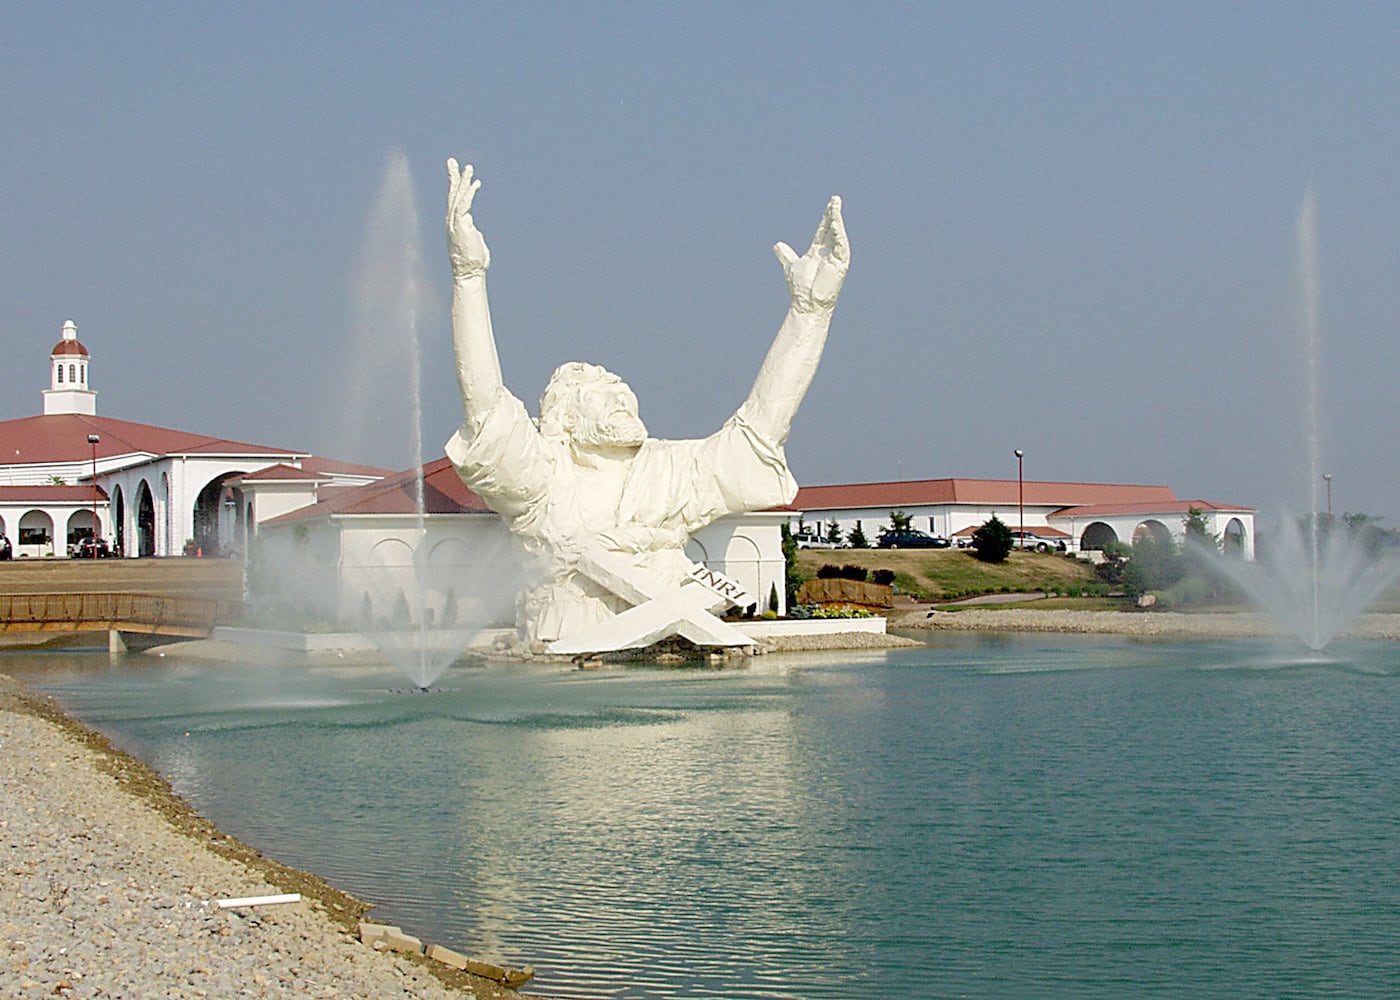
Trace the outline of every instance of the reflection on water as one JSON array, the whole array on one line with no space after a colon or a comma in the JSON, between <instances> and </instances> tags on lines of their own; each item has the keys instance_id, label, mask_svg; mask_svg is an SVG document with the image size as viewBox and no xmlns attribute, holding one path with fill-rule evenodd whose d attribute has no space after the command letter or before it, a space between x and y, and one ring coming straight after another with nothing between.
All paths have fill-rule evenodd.
<instances>
[{"instance_id":1,"label":"reflection on water","mask_svg":"<svg viewBox=\"0 0 1400 1000\"><path fill-rule=\"evenodd\" d=\"M955 636L927 648L853 657L764 657L747 671L622 670L584 673L525 665L450 669L435 696L394 695L398 675L367 668L292 670L162 662L111 670L98 657L46 657L41 681L82 716L171 776L177 790L229 832L382 905L376 913L426 938L510 964L536 964L538 991L556 996L857 998L887 996L1396 994L1400 981L1390 950L1399 928L1400 761L1393 744L1400 713L1395 646L1356 643L1321 661L1263 642L1175 643L1083 638ZM5 670L38 664L7 656Z\"/></svg>"}]
</instances>

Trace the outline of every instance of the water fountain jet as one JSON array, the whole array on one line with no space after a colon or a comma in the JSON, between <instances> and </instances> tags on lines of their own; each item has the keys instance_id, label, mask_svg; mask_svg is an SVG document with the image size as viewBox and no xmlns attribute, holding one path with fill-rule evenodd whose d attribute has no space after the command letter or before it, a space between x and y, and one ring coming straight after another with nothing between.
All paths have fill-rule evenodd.
<instances>
[{"instance_id":1,"label":"water fountain jet","mask_svg":"<svg viewBox=\"0 0 1400 1000\"><path fill-rule=\"evenodd\" d=\"M1332 523L1330 508L1331 475L1321 475L1320 369L1322 354L1316 203L1311 187L1305 194L1296 225L1297 272L1301 295L1302 334L1306 384L1306 435L1310 510L1319 511L1319 484L1326 480L1329 496L1329 513L1297 518L1286 516L1254 562L1221 558L1209 561L1313 652L1319 652L1400 579L1400 554L1379 548L1363 523L1358 531Z\"/></svg>"},{"instance_id":2,"label":"water fountain jet","mask_svg":"<svg viewBox=\"0 0 1400 1000\"><path fill-rule=\"evenodd\" d=\"M390 158L371 215L357 276L357 309L362 353L376 362L370 366L382 379L384 369L399 365L407 376L410 420L411 475L407 483L414 503L410 564L379 567L390 593L397 584L402 605L396 603L392 617L375 619L371 612L357 625L414 684L418 692L428 692L433 682L461 653L480 630L435 626L429 600L426 514L423 457L420 317L425 311L426 283L415 194L408 159L398 150Z\"/></svg>"}]
</instances>

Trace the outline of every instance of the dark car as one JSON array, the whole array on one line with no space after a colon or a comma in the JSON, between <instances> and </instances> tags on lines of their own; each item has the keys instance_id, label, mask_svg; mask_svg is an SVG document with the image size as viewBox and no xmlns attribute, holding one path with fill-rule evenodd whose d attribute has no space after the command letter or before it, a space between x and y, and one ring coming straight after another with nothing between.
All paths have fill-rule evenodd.
<instances>
[{"instance_id":1,"label":"dark car","mask_svg":"<svg viewBox=\"0 0 1400 1000\"><path fill-rule=\"evenodd\" d=\"M89 537L82 538L72 552L72 557L85 559L110 557L112 553L105 538L95 541Z\"/></svg>"},{"instance_id":2,"label":"dark car","mask_svg":"<svg viewBox=\"0 0 1400 1000\"><path fill-rule=\"evenodd\" d=\"M947 548L951 546L948 539L932 535L913 529L890 529L881 533L877 542L877 547L890 549L905 548Z\"/></svg>"},{"instance_id":3,"label":"dark car","mask_svg":"<svg viewBox=\"0 0 1400 1000\"><path fill-rule=\"evenodd\" d=\"M13 554L11 542L6 536L0 534L0 560L7 560L11 559Z\"/></svg>"}]
</instances>

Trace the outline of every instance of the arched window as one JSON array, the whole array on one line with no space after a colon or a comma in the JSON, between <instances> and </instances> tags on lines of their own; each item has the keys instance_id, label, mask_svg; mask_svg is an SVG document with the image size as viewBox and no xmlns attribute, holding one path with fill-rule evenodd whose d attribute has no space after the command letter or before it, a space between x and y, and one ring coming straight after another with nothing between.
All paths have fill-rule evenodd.
<instances>
[{"instance_id":1,"label":"arched window","mask_svg":"<svg viewBox=\"0 0 1400 1000\"><path fill-rule=\"evenodd\" d=\"M76 373L76 365L70 363L69 368L69 382L77 382Z\"/></svg>"},{"instance_id":2,"label":"arched window","mask_svg":"<svg viewBox=\"0 0 1400 1000\"><path fill-rule=\"evenodd\" d=\"M57 384L64 384L64 368L62 364L57 365Z\"/></svg>"},{"instance_id":3,"label":"arched window","mask_svg":"<svg viewBox=\"0 0 1400 1000\"><path fill-rule=\"evenodd\" d=\"M85 384L87 375L86 370L86 363L80 363L80 378L81 382Z\"/></svg>"}]
</instances>

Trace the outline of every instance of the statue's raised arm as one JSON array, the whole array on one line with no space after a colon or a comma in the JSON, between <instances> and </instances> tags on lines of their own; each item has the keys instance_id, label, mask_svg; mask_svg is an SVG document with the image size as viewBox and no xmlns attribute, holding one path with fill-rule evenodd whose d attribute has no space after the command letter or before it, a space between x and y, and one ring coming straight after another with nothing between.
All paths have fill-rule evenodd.
<instances>
[{"instance_id":1,"label":"statue's raised arm","mask_svg":"<svg viewBox=\"0 0 1400 1000\"><path fill-rule=\"evenodd\" d=\"M840 197L831 197L809 249L800 256L783 241L773 248L782 266L791 297L791 306L767 355L747 399L740 411L754 429L781 446L786 439L796 412L812 380L825 345L831 317L850 262L850 248L842 218Z\"/></svg>"},{"instance_id":2,"label":"statue's raised arm","mask_svg":"<svg viewBox=\"0 0 1400 1000\"><path fill-rule=\"evenodd\" d=\"M453 290L452 323L458 380L464 406L466 428L474 433L505 390L492 328L485 282L490 256L484 238L473 221L472 206L481 181L474 179L471 164L459 169L456 159L448 159L449 188L446 230L454 281Z\"/></svg>"}]
</instances>

